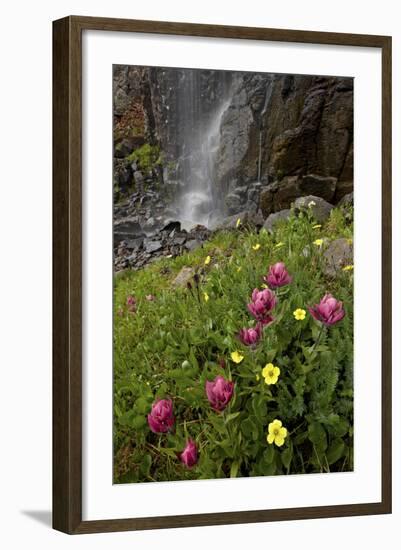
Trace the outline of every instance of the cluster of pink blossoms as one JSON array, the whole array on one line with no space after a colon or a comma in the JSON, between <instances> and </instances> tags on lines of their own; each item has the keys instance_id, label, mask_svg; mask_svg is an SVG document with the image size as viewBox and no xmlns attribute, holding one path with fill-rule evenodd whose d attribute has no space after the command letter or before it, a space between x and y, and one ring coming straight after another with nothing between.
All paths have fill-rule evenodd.
<instances>
[{"instance_id":1,"label":"cluster of pink blossoms","mask_svg":"<svg viewBox=\"0 0 401 550\"><path fill-rule=\"evenodd\" d=\"M244 328L240 330L238 336L242 343L249 346L257 345L262 336L263 328L274 321L272 313L277 303L277 298L274 290L291 283L292 279L282 261L270 266L268 273L263 279L269 287L262 290L254 289L251 298L251 302L247 305L247 309L257 322L255 328ZM175 418L173 410L173 403L171 399L161 399L154 402L147 418L148 424L152 432L160 434L171 431L175 423ZM234 395L234 383L220 375L212 381L206 381L205 388L206 396L213 410L221 413L228 405ZM312 317L326 326L331 326L342 320L346 314L342 302L337 300L330 294L326 294L318 304L308 308ZM198 463L198 449L195 441L189 437L182 452L178 453L178 458L187 468L191 468ZM128 295L127 306L131 312L136 312L136 299ZM147 300L153 300L154 296L148 296ZM221 366L225 366L225 361L221 360Z\"/></svg>"},{"instance_id":2,"label":"cluster of pink blossoms","mask_svg":"<svg viewBox=\"0 0 401 550\"><path fill-rule=\"evenodd\" d=\"M262 290L254 289L251 296L251 302L247 304L247 309L257 322L256 327L252 328L244 328L239 331L238 337L243 344L249 346L255 346L261 339L264 327L272 323L274 320L272 313L277 303L277 298L274 290L291 283L292 279L287 270L283 262L279 262L269 267L268 274L262 278L269 287Z\"/></svg>"},{"instance_id":3,"label":"cluster of pink blossoms","mask_svg":"<svg viewBox=\"0 0 401 550\"><path fill-rule=\"evenodd\" d=\"M153 403L151 410L147 417L148 425L152 432L160 434L168 432L173 429L175 422L175 418L173 410L173 403L171 399L161 399ZM234 383L226 379L222 376L217 376L213 382L206 381L205 388L207 398L212 408L217 412L221 412L227 407L234 393ZM198 450L195 440L188 439L182 452L177 455L180 460L187 468L192 468L198 462Z\"/></svg>"}]
</instances>

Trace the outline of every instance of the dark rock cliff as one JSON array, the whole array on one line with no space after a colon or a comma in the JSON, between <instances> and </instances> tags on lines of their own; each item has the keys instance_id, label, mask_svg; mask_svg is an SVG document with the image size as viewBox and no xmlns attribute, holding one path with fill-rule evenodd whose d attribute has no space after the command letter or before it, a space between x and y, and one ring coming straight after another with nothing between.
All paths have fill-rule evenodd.
<instances>
[{"instance_id":1,"label":"dark rock cliff","mask_svg":"<svg viewBox=\"0 0 401 550\"><path fill-rule=\"evenodd\" d=\"M116 67L114 77L115 154L116 159L146 142L159 147L163 155L163 183L182 184L189 177L202 177L195 173L205 171L204 138L211 135L210 127L218 115L217 134L208 146L212 151L213 170L208 167L208 179L212 181L214 195L221 198L219 206L228 214L234 214L245 209L261 209L263 215L289 207L296 197L312 194L336 203L353 188L353 82L351 78L253 73L164 68ZM139 113L135 120L136 130L132 136L118 130L130 110ZM129 172L138 168L125 165L117 179L129 179ZM182 175L190 169L190 175Z\"/></svg>"}]
</instances>

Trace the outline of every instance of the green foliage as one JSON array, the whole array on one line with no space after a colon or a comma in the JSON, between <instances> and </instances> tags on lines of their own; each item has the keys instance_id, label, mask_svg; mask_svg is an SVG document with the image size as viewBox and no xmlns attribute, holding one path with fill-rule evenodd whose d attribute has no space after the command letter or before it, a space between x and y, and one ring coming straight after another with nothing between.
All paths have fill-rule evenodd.
<instances>
[{"instance_id":1,"label":"green foliage","mask_svg":"<svg viewBox=\"0 0 401 550\"><path fill-rule=\"evenodd\" d=\"M114 327L114 414L115 482L218 478L353 470L353 271L340 272L336 279L327 279L322 270L322 251L327 242L338 237L352 238L352 212L333 209L327 224L320 226L308 213L282 222L272 236L263 230L259 233L244 229L217 232L203 248L173 259L163 259L135 272L127 272L115 278ZM236 335L241 328L255 325L246 307L253 289L261 286L269 265L282 260L293 278L292 284L278 290L278 304L274 312L275 322L264 329L263 338L254 349L241 344ZM306 306L316 304L327 291L344 302L346 317L334 327L322 328L310 315ZM173 433L157 435L150 431L146 418L156 398L169 398L173 400L176 424ZM235 382L234 396L226 410L220 414L212 410L205 396L205 382L220 375ZM196 441L199 451L199 462L193 469L186 469L177 458L189 436ZM267 443L268 424L278 418L289 432L282 447ZM197 275L190 288L175 288L171 282L183 266L195 267ZM277 384L266 385L260 371L269 362L281 368ZM127 310L126 299L131 293L137 300L136 314ZM297 307L307 311L305 319L297 321L292 314ZM231 360L232 351L239 351L244 358L238 365ZM316 239L323 239L323 248L314 244ZM145 299L150 293L155 296L154 302ZM211 257L210 263L204 263L207 256Z\"/></svg>"},{"instance_id":2,"label":"green foliage","mask_svg":"<svg viewBox=\"0 0 401 550\"><path fill-rule=\"evenodd\" d=\"M162 164L162 155L159 146L146 143L138 148L134 150L131 154L126 157L128 162L138 162L141 169L146 172L149 172L155 169L155 167Z\"/></svg>"}]
</instances>

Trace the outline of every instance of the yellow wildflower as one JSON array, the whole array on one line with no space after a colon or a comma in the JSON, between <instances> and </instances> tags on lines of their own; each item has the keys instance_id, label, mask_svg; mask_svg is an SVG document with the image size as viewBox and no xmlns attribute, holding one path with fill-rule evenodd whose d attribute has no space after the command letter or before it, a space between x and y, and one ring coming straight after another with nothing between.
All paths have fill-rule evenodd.
<instances>
[{"instance_id":1,"label":"yellow wildflower","mask_svg":"<svg viewBox=\"0 0 401 550\"><path fill-rule=\"evenodd\" d=\"M206 265L208 265L210 263L211 259L210 255L208 255L205 260L204 263Z\"/></svg>"},{"instance_id":2,"label":"yellow wildflower","mask_svg":"<svg viewBox=\"0 0 401 550\"><path fill-rule=\"evenodd\" d=\"M260 381L260 375L258 374L257 373L255 379L256 377L256 381Z\"/></svg>"},{"instance_id":3,"label":"yellow wildflower","mask_svg":"<svg viewBox=\"0 0 401 550\"><path fill-rule=\"evenodd\" d=\"M268 428L267 442L271 444L275 443L279 448L283 445L288 432L286 428L282 426L282 422L276 418L273 422L269 423Z\"/></svg>"},{"instance_id":4,"label":"yellow wildflower","mask_svg":"<svg viewBox=\"0 0 401 550\"><path fill-rule=\"evenodd\" d=\"M323 243L323 239L316 239L313 244L314 244L319 247L321 247Z\"/></svg>"},{"instance_id":5,"label":"yellow wildflower","mask_svg":"<svg viewBox=\"0 0 401 550\"><path fill-rule=\"evenodd\" d=\"M304 309L298 308L293 312L294 317L297 321L301 321L305 319L306 315L306 311Z\"/></svg>"},{"instance_id":6,"label":"yellow wildflower","mask_svg":"<svg viewBox=\"0 0 401 550\"><path fill-rule=\"evenodd\" d=\"M231 353L231 357L232 361L238 364L244 359L244 356L239 353L238 351L235 351Z\"/></svg>"},{"instance_id":7,"label":"yellow wildflower","mask_svg":"<svg viewBox=\"0 0 401 550\"><path fill-rule=\"evenodd\" d=\"M205 292L203 293L205 302L208 302L209 298L209 296L207 292Z\"/></svg>"},{"instance_id":8,"label":"yellow wildflower","mask_svg":"<svg viewBox=\"0 0 401 550\"><path fill-rule=\"evenodd\" d=\"M276 244L275 247L277 249L283 246L284 246L284 242L280 242Z\"/></svg>"},{"instance_id":9,"label":"yellow wildflower","mask_svg":"<svg viewBox=\"0 0 401 550\"><path fill-rule=\"evenodd\" d=\"M347 265L343 267L342 270L345 271L350 271L354 269L354 266L352 265Z\"/></svg>"},{"instance_id":10,"label":"yellow wildflower","mask_svg":"<svg viewBox=\"0 0 401 550\"><path fill-rule=\"evenodd\" d=\"M262 375L265 379L265 383L268 385L276 384L278 380L278 378L280 374L280 370L279 368L274 366L272 363L268 363L262 370Z\"/></svg>"},{"instance_id":11,"label":"yellow wildflower","mask_svg":"<svg viewBox=\"0 0 401 550\"><path fill-rule=\"evenodd\" d=\"M242 219L238 218L236 224L237 229L241 224L241 220Z\"/></svg>"},{"instance_id":12,"label":"yellow wildflower","mask_svg":"<svg viewBox=\"0 0 401 550\"><path fill-rule=\"evenodd\" d=\"M269 288L267 284L264 283L260 286L265 289Z\"/></svg>"},{"instance_id":13,"label":"yellow wildflower","mask_svg":"<svg viewBox=\"0 0 401 550\"><path fill-rule=\"evenodd\" d=\"M321 224L317 224L311 227L314 229L319 229L323 226Z\"/></svg>"},{"instance_id":14,"label":"yellow wildflower","mask_svg":"<svg viewBox=\"0 0 401 550\"><path fill-rule=\"evenodd\" d=\"M254 245L253 244L252 249L256 251L260 249L261 246L260 243L258 243Z\"/></svg>"}]
</instances>

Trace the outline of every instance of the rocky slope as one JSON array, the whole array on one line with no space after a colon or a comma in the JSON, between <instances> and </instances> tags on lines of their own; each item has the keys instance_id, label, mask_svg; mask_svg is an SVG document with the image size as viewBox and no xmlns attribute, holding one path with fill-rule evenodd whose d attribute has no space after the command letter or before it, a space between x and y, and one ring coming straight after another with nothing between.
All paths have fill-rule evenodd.
<instances>
[{"instance_id":1,"label":"rocky slope","mask_svg":"<svg viewBox=\"0 0 401 550\"><path fill-rule=\"evenodd\" d=\"M114 71L114 166L116 247L123 239L154 235L172 220L183 221L188 204L181 199L185 192L203 189L210 199L199 206L211 212L208 227L229 223L229 216L257 216L260 224L270 215L288 209L297 198L312 195L335 205L353 189L353 80L349 78L162 68L115 66ZM189 205L197 195L189 195Z\"/></svg>"}]
</instances>

